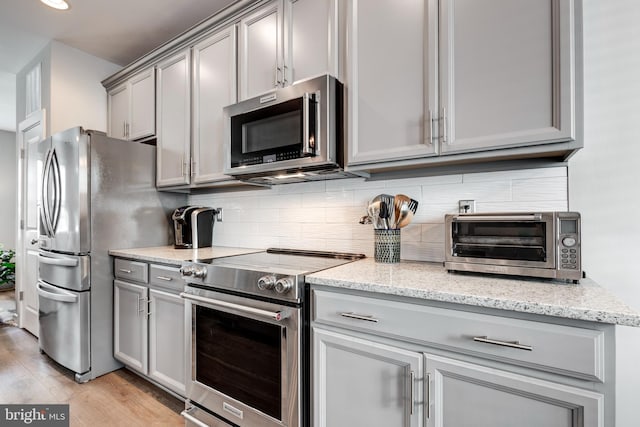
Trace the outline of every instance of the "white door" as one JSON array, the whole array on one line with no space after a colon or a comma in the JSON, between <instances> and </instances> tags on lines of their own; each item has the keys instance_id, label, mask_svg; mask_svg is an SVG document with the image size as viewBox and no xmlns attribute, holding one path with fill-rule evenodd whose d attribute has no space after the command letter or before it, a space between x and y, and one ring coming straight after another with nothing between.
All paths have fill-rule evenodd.
<instances>
[{"instance_id":1,"label":"white door","mask_svg":"<svg viewBox=\"0 0 640 427\"><path fill-rule=\"evenodd\" d=\"M19 174L18 211L20 229L18 235L18 244L16 270L17 280L17 303L19 319L19 326L26 329L37 337L39 333L37 284L38 268L38 231L39 217L38 213L40 201L39 199L43 159L38 156L38 144L44 139L46 131L44 109L32 114L18 125L18 140L20 157L19 164Z\"/></svg>"}]
</instances>

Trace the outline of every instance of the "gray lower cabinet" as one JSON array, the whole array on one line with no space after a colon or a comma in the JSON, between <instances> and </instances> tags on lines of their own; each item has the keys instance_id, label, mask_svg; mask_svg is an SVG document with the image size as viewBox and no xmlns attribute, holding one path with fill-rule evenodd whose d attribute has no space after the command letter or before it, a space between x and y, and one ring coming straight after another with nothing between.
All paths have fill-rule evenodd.
<instances>
[{"instance_id":1,"label":"gray lower cabinet","mask_svg":"<svg viewBox=\"0 0 640 427\"><path fill-rule=\"evenodd\" d=\"M476 426L509 427L516 425L520 427L604 427L601 417L604 398L603 394L490 368L477 364L425 354L427 378L429 385L429 403L427 427L443 426L452 427Z\"/></svg>"},{"instance_id":2,"label":"gray lower cabinet","mask_svg":"<svg viewBox=\"0 0 640 427\"><path fill-rule=\"evenodd\" d=\"M502 314L497 310L478 309L452 304L431 305L426 301L407 298L391 298L365 292L338 290L313 285L311 295L311 362L312 368L311 407L313 427L355 426L494 427L601 427L614 425L614 326L568 320L562 321L513 313Z\"/></svg>"},{"instance_id":3,"label":"gray lower cabinet","mask_svg":"<svg viewBox=\"0 0 640 427\"><path fill-rule=\"evenodd\" d=\"M177 267L158 265L120 259L116 259L114 287L114 357L129 367L146 376L153 381L182 396L185 396L186 370L185 345L185 323L184 302L178 295L183 285Z\"/></svg>"},{"instance_id":4,"label":"gray lower cabinet","mask_svg":"<svg viewBox=\"0 0 640 427\"><path fill-rule=\"evenodd\" d=\"M419 426L421 417L420 405L422 389L419 381L422 376L422 354L314 327L313 332L313 344L315 349L314 382L315 399L314 426L322 427Z\"/></svg>"}]
</instances>

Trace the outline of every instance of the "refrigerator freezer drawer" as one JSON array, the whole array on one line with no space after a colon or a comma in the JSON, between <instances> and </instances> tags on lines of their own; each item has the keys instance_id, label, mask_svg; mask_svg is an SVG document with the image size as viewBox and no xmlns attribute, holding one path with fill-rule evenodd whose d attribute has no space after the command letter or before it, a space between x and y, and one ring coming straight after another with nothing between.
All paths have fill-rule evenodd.
<instances>
[{"instance_id":1,"label":"refrigerator freezer drawer","mask_svg":"<svg viewBox=\"0 0 640 427\"><path fill-rule=\"evenodd\" d=\"M90 367L90 292L75 292L62 289L39 281L38 285L39 307L39 322L40 332L39 345L41 350L58 363L77 373L83 373L89 371Z\"/></svg>"},{"instance_id":2,"label":"refrigerator freezer drawer","mask_svg":"<svg viewBox=\"0 0 640 427\"><path fill-rule=\"evenodd\" d=\"M80 256L59 254L45 251L40 251L38 257L39 273L38 278L48 284L74 291L90 290L90 257L87 255Z\"/></svg>"}]
</instances>

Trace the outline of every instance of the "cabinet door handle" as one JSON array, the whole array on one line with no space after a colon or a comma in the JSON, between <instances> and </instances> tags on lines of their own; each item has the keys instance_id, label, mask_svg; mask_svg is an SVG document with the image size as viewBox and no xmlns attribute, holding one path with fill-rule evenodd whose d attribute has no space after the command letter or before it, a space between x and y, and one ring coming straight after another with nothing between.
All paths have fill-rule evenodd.
<instances>
[{"instance_id":1,"label":"cabinet door handle","mask_svg":"<svg viewBox=\"0 0 640 427\"><path fill-rule=\"evenodd\" d=\"M173 279L174 278L163 276L156 276L157 279L165 281L172 281Z\"/></svg>"},{"instance_id":2,"label":"cabinet door handle","mask_svg":"<svg viewBox=\"0 0 640 427\"><path fill-rule=\"evenodd\" d=\"M413 415L414 413L415 398L414 394L415 380L415 373L414 371L410 371L410 415Z\"/></svg>"},{"instance_id":3,"label":"cabinet door handle","mask_svg":"<svg viewBox=\"0 0 640 427\"><path fill-rule=\"evenodd\" d=\"M425 406L426 418L429 419L430 417L430 382L431 374L427 372L426 376L425 387Z\"/></svg>"},{"instance_id":4,"label":"cabinet door handle","mask_svg":"<svg viewBox=\"0 0 640 427\"><path fill-rule=\"evenodd\" d=\"M121 268L119 268L119 271L127 274L131 274L132 272L132 270Z\"/></svg>"},{"instance_id":5,"label":"cabinet door handle","mask_svg":"<svg viewBox=\"0 0 640 427\"><path fill-rule=\"evenodd\" d=\"M441 110L441 115L440 119L442 122L441 127L441 131L440 131L443 144L444 143L448 143L447 136L447 124L446 113L446 109L443 107Z\"/></svg>"},{"instance_id":6,"label":"cabinet door handle","mask_svg":"<svg viewBox=\"0 0 640 427\"><path fill-rule=\"evenodd\" d=\"M428 136L426 141L428 145L432 145L434 141L433 134L434 136L433 129L433 114L432 110L428 110L428 112L427 119L425 124L428 128L427 130Z\"/></svg>"},{"instance_id":7,"label":"cabinet door handle","mask_svg":"<svg viewBox=\"0 0 640 427\"><path fill-rule=\"evenodd\" d=\"M533 351L533 346L521 344L519 341L507 341L497 340L491 339L486 336L480 336L478 337L474 337L472 341L483 343L501 346L512 348L529 351Z\"/></svg>"},{"instance_id":8,"label":"cabinet door handle","mask_svg":"<svg viewBox=\"0 0 640 427\"><path fill-rule=\"evenodd\" d=\"M124 121L123 124L123 138L126 138L126 130L127 132L126 125L126 121Z\"/></svg>"},{"instance_id":9,"label":"cabinet door handle","mask_svg":"<svg viewBox=\"0 0 640 427\"><path fill-rule=\"evenodd\" d=\"M279 87L280 83L279 74L281 69L278 64L276 64L275 73L275 82L274 87Z\"/></svg>"},{"instance_id":10,"label":"cabinet door handle","mask_svg":"<svg viewBox=\"0 0 640 427\"><path fill-rule=\"evenodd\" d=\"M340 313L340 316L352 319L361 320L376 323L380 322L379 321L379 320L370 315L362 315L351 312L342 312L344 313Z\"/></svg>"},{"instance_id":11,"label":"cabinet door handle","mask_svg":"<svg viewBox=\"0 0 640 427\"><path fill-rule=\"evenodd\" d=\"M146 298L145 298L138 296L138 306L137 304L138 312L138 316L140 316L140 312L141 313L145 311L144 307L141 308L140 305L141 302L148 302L150 301Z\"/></svg>"}]
</instances>

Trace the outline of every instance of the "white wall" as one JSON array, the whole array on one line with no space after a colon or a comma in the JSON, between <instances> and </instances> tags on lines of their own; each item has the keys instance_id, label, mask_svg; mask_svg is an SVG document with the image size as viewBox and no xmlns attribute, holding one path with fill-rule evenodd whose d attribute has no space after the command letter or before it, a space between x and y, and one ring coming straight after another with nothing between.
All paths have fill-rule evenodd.
<instances>
[{"instance_id":1,"label":"white wall","mask_svg":"<svg viewBox=\"0 0 640 427\"><path fill-rule=\"evenodd\" d=\"M106 91L100 82L120 69L120 66L104 60L58 42L54 41L51 44L51 120L49 127L51 134L76 126L82 126L86 129L100 130L106 132L107 128L107 102Z\"/></svg>"},{"instance_id":2,"label":"white wall","mask_svg":"<svg viewBox=\"0 0 640 427\"><path fill-rule=\"evenodd\" d=\"M16 221L17 179L16 156L16 133L0 130L0 243L7 249L15 249L16 241Z\"/></svg>"},{"instance_id":3,"label":"white wall","mask_svg":"<svg viewBox=\"0 0 640 427\"><path fill-rule=\"evenodd\" d=\"M585 147L569 161L569 193L570 209L581 211L583 218L583 253L584 267L588 275L610 290L635 309L640 310L640 288L638 271L640 247L636 242L640 239L640 138L640 7L638 0L618 0L614 1L584 0L584 21ZM640 395L640 328L617 327L617 427L635 426L639 424L637 402Z\"/></svg>"},{"instance_id":4,"label":"white wall","mask_svg":"<svg viewBox=\"0 0 640 427\"><path fill-rule=\"evenodd\" d=\"M373 256L373 236L372 225L358 225L359 218L365 214L368 201L379 193L405 194L421 202L411 225L402 230L401 258L407 260L442 261L444 254L444 214L458 212L458 199L475 199L479 212L496 211L567 210L567 175L565 166L552 168L502 172L451 175L435 177L367 182L360 178L307 183L278 185L272 188L240 192L194 195L189 196L189 203L223 208L224 222L215 224L214 243L220 246L237 246L257 248L277 247L356 252Z\"/></svg>"},{"instance_id":5,"label":"white wall","mask_svg":"<svg viewBox=\"0 0 640 427\"><path fill-rule=\"evenodd\" d=\"M25 85L26 73L41 61L42 65L42 105L46 110L47 135L76 126L82 126L86 129L106 131L107 127L107 101L106 92L100 81L119 70L121 67L53 40L17 74L16 101L18 123L25 119L25 102L26 92Z\"/></svg>"}]
</instances>

